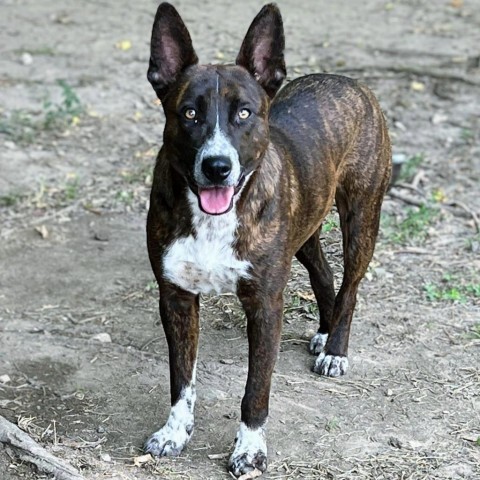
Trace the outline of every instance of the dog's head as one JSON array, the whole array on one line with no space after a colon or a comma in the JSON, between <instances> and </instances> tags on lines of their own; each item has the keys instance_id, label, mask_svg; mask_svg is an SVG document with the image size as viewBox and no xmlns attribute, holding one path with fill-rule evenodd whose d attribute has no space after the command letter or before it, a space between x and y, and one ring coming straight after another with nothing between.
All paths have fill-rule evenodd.
<instances>
[{"instance_id":1,"label":"dog's head","mask_svg":"<svg viewBox=\"0 0 480 480\"><path fill-rule=\"evenodd\" d=\"M197 196L200 208L207 214L224 214L232 208L235 196L240 190L247 176L257 168L269 143L268 116L270 101L279 89L286 74L284 58L284 39L282 19L278 8L273 4L266 5L255 18L248 31L234 65L199 65L187 28L174 7L167 3L162 3L158 8L152 31L150 64L148 71L148 78L162 103L166 117L164 143L173 167L185 178L190 188Z\"/></svg>"}]
</instances>

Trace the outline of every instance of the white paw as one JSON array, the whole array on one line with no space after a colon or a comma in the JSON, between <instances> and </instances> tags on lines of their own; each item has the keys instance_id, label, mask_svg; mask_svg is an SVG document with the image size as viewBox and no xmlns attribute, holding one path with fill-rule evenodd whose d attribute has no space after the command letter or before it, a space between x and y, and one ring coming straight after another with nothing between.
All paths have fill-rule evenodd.
<instances>
[{"instance_id":1,"label":"white paw","mask_svg":"<svg viewBox=\"0 0 480 480\"><path fill-rule=\"evenodd\" d=\"M316 333L312 338L310 342L309 349L310 353L316 355L320 354L323 350L327 342L328 336L328 334Z\"/></svg>"},{"instance_id":2,"label":"white paw","mask_svg":"<svg viewBox=\"0 0 480 480\"><path fill-rule=\"evenodd\" d=\"M191 426L191 430L187 431L185 428L179 427L172 428L168 423L166 425L152 435L145 444L145 452L150 453L155 456L178 456L182 451L190 439L193 432L193 425Z\"/></svg>"},{"instance_id":3,"label":"white paw","mask_svg":"<svg viewBox=\"0 0 480 480\"><path fill-rule=\"evenodd\" d=\"M313 369L315 373L326 376L337 377L343 375L347 372L349 364L346 356L339 356L327 355L323 351L317 358Z\"/></svg>"},{"instance_id":4,"label":"white paw","mask_svg":"<svg viewBox=\"0 0 480 480\"><path fill-rule=\"evenodd\" d=\"M189 386L182 393L181 397L171 409L169 417L165 425L151 436L147 441L144 448L146 453L150 453L155 456L178 456L182 451L190 439L194 429L194 418L193 411L196 397L194 388Z\"/></svg>"},{"instance_id":5,"label":"white paw","mask_svg":"<svg viewBox=\"0 0 480 480\"><path fill-rule=\"evenodd\" d=\"M267 451L264 428L251 429L241 422L237 436L235 448L229 460L229 470L237 477L252 471L256 468L262 472L266 471L267 465Z\"/></svg>"}]
</instances>

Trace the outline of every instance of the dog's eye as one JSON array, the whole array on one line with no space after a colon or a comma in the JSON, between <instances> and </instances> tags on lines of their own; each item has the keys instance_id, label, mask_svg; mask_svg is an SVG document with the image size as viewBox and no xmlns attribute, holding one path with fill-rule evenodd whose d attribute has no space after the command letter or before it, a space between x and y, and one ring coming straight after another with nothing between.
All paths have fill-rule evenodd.
<instances>
[{"instance_id":1,"label":"dog's eye","mask_svg":"<svg viewBox=\"0 0 480 480\"><path fill-rule=\"evenodd\" d=\"M194 120L196 117L196 113L195 109L189 108L190 109L186 109L184 113L185 118L189 120Z\"/></svg>"},{"instance_id":2,"label":"dog's eye","mask_svg":"<svg viewBox=\"0 0 480 480\"><path fill-rule=\"evenodd\" d=\"M251 113L248 109L244 108L238 112L238 117L242 120L246 120L251 114Z\"/></svg>"}]
</instances>

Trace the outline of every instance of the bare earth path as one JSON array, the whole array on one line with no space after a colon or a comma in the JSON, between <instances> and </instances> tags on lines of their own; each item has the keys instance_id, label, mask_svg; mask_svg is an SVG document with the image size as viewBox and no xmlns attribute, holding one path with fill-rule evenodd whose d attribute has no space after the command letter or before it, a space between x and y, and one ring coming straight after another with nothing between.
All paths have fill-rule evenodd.
<instances>
[{"instance_id":1,"label":"bare earth path","mask_svg":"<svg viewBox=\"0 0 480 480\"><path fill-rule=\"evenodd\" d=\"M196 433L182 457L133 466L145 438L164 422L169 402L167 349L158 319L157 296L146 253L144 229L151 170L160 143L164 116L146 79L150 30L157 4L152 1L63 1L1 0L0 13L0 414L18 425L52 453L76 466L87 479L116 478L227 479L226 458L232 447L246 375L247 349L244 318L233 296L203 298ZM315 71L346 74L361 79L375 90L389 120L396 158L407 159L400 184L386 197L381 235L372 266L362 286L354 322L350 351L351 370L344 379L323 379L309 372L313 361L305 346L316 325L316 311L305 272L295 264L286 297L285 328L274 380L269 428L269 469L266 478L392 479L480 479L480 194L480 0L330 2L325 0L279 1L286 29L289 78ZM203 62L232 62L248 25L262 4L254 1L223 2L183 0L176 5L189 25L198 54ZM17 459L0 443L0 479L48 478ZM334 214L324 235L330 262L341 275L340 234Z\"/></svg>"}]
</instances>

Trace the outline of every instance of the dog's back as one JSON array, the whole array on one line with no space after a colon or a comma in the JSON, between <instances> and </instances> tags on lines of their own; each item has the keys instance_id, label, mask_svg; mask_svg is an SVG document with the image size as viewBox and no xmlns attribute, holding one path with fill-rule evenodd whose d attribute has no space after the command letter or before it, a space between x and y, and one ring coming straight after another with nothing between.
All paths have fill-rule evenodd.
<instances>
[{"instance_id":1,"label":"dog's back","mask_svg":"<svg viewBox=\"0 0 480 480\"><path fill-rule=\"evenodd\" d=\"M289 140L289 147L292 151L292 160L296 164L300 174L306 175L305 182L313 174L322 182L321 177L333 169L339 176L336 181L342 182L350 174L348 166L355 164L355 177L362 171L366 180L374 176L378 177L379 173L389 169L390 145L386 122L379 105L372 93L367 87L348 77L326 74L312 74L294 80L279 92L272 103L270 114L270 123L275 140L275 132ZM376 132L376 136L371 135L371 131ZM358 163L363 164L360 171Z\"/></svg>"},{"instance_id":2,"label":"dog's back","mask_svg":"<svg viewBox=\"0 0 480 480\"><path fill-rule=\"evenodd\" d=\"M348 77L325 74L313 74L293 80L277 94L272 103L269 117L272 143L279 149L284 163L283 168L285 172L292 171L299 187L297 207L301 220L300 231L308 222L308 218L323 218L336 200L341 211L345 198L358 198L373 192L383 192L387 186L391 167L391 152L386 122L379 105L373 94L367 87ZM292 232L293 237L302 236L300 232ZM296 212L292 210L292 216L296 217Z\"/></svg>"}]
</instances>

